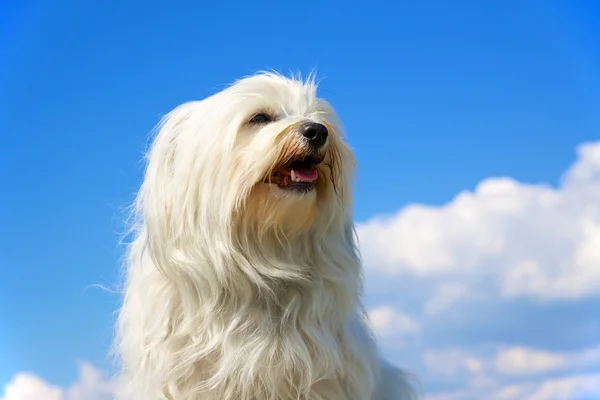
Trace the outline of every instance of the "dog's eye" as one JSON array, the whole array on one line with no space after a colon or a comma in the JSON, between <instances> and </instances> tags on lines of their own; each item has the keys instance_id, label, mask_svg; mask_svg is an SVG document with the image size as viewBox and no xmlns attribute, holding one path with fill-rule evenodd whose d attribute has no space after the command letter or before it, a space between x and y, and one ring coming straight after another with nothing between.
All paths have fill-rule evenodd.
<instances>
[{"instance_id":1,"label":"dog's eye","mask_svg":"<svg viewBox=\"0 0 600 400\"><path fill-rule=\"evenodd\" d=\"M261 124L271 122L273 119L268 115L264 113L259 113L250 119L249 123Z\"/></svg>"}]
</instances>

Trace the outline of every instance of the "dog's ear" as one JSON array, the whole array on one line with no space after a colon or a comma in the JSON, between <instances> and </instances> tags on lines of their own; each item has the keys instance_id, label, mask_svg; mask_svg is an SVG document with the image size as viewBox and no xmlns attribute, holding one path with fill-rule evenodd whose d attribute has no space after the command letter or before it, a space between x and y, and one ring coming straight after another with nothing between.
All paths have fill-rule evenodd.
<instances>
[{"instance_id":1,"label":"dog's ear","mask_svg":"<svg viewBox=\"0 0 600 400\"><path fill-rule=\"evenodd\" d=\"M165 243L165 236L169 234L172 218L175 190L173 183L175 158L179 133L178 130L181 126L185 116L176 114L175 110L163 118L155 129L155 134L146 156L147 164L143 183L138 198L138 209L151 236L159 235L155 239Z\"/></svg>"},{"instance_id":2,"label":"dog's ear","mask_svg":"<svg viewBox=\"0 0 600 400\"><path fill-rule=\"evenodd\" d=\"M208 247L207 243L194 243L199 239L198 230L202 229L217 233L222 232L229 234L222 226L229 226L227 206L223 204L223 196L219 194L227 188L228 182L222 176L227 167L228 153L236 136L229 131L231 125L223 122L223 117L215 114L214 97L203 100L186 103L176 108L164 117L155 129L151 144L146 156L147 164L144 179L136 203L137 213L142 221L146 231L148 246L155 261L158 265L176 260L198 259L189 253L201 247Z\"/></svg>"},{"instance_id":3,"label":"dog's ear","mask_svg":"<svg viewBox=\"0 0 600 400\"><path fill-rule=\"evenodd\" d=\"M185 136L189 135L190 123L198 109L198 101L181 105L163 117L153 132L151 145L146 155L147 164L144 179L136 203L136 210L146 230L147 240L152 256L157 264L161 264L160 259L164 257L169 258L183 232L192 228L188 226L190 218L186 199L194 194L189 192L195 188L188 183L190 179L185 174L191 173L193 166L188 164L186 169L179 167L183 163L189 163L184 159L191 151L180 151L187 146L191 145L185 141ZM152 243L160 243L160 246L153 246Z\"/></svg>"}]
</instances>

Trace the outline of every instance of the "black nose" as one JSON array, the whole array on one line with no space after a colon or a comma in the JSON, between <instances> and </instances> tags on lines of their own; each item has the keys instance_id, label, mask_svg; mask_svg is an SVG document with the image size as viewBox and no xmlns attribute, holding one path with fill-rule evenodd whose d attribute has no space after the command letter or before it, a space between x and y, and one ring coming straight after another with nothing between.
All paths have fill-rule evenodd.
<instances>
[{"instance_id":1,"label":"black nose","mask_svg":"<svg viewBox=\"0 0 600 400\"><path fill-rule=\"evenodd\" d=\"M308 141L312 146L319 147L323 145L326 141L328 136L328 130L326 126L322 124L313 122L310 122L303 125L300 130L302 134Z\"/></svg>"}]
</instances>

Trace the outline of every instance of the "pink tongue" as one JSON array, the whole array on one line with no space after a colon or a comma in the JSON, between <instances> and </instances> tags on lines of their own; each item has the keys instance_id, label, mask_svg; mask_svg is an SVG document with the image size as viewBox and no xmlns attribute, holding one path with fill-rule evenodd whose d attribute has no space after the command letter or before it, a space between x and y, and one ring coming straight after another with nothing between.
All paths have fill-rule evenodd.
<instances>
[{"instance_id":1,"label":"pink tongue","mask_svg":"<svg viewBox=\"0 0 600 400\"><path fill-rule=\"evenodd\" d=\"M307 181L313 181L317 179L318 177L318 173L317 169L309 168L304 168L302 169L294 169L295 175L302 180Z\"/></svg>"}]
</instances>

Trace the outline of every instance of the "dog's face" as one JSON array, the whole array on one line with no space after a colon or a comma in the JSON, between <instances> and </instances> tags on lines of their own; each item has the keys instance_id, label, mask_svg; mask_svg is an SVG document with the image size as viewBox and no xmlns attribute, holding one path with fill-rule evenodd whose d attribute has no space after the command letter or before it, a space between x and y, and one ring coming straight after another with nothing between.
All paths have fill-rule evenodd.
<instances>
[{"instance_id":1,"label":"dog's face","mask_svg":"<svg viewBox=\"0 0 600 400\"><path fill-rule=\"evenodd\" d=\"M341 208L347 206L349 191L347 179L352 172L354 162L352 154L343 140L338 123L332 109L328 103L316 97L316 87L312 82L306 83L271 75L261 75L244 80L230 88L233 95L247 98L240 109L243 119L240 123L234 147L234 155L238 173L245 178L237 186L249 188L244 211L245 217L262 227L282 227L288 234L301 231L311 226L317 217L328 218L322 214L336 212L331 208Z\"/></svg>"},{"instance_id":2,"label":"dog's face","mask_svg":"<svg viewBox=\"0 0 600 400\"><path fill-rule=\"evenodd\" d=\"M274 228L290 235L307 231L318 221L324 226L332 223L335 218L347 213L350 206L350 179L355 161L340 132L340 126L330 105L317 97L315 83L289 79L273 74L261 74L239 81L226 89L200 102L189 103L172 112L166 119L156 139L151 152L146 180L151 179L152 170L170 181L161 194L171 198L158 201L173 208L169 213L174 216L187 209L186 220L201 218L200 225L216 222L215 216L226 223L239 222L242 229L255 228L262 232ZM171 164L167 172L164 168L166 163Z\"/></svg>"}]
</instances>

